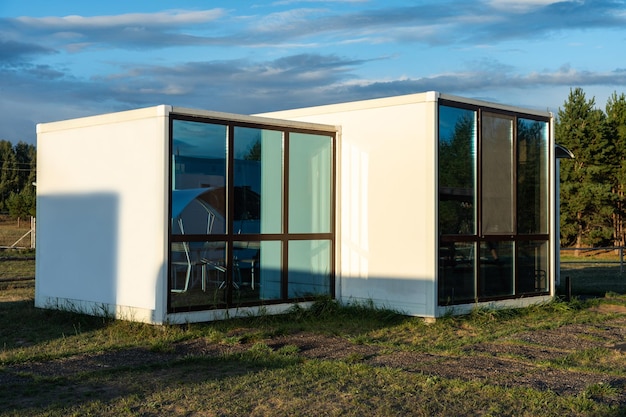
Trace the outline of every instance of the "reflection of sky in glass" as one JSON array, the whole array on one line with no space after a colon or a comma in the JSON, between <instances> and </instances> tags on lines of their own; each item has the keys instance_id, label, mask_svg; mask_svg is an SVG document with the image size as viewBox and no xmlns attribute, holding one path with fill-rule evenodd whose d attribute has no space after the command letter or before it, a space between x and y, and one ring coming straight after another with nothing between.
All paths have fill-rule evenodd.
<instances>
[{"instance_id":1,"label":"reflection of sky in glass","mask_svg":"<svg viewBox=\"0 0 626 417\"><path fill-rule=\"evenodd\" d=\"M457 122L463 118L463 116L468 116L474 119L474 111L466 109L444 106L439 106L439 140L443 142L449 142L452 140Z\"/></svg>"},{"instance_id":2,"label":"reflection of sky in glass","mask_svg":"<svg viewBox=\"0 0 626 417\"><path fill-rule=\"evenodd\" d=\"M227 126L220 125L179 120L173 120L173 146L172 153L175 155L199 157L200 158L216 158L223 159L225 156L227 136Z\"/></svg>"}]
</instances>

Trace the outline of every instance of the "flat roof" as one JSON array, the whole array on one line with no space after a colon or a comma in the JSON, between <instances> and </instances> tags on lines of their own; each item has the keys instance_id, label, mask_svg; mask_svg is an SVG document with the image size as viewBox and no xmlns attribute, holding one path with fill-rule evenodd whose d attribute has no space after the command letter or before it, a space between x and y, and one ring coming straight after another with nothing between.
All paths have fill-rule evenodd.
<instances>
[{"instance_id":1,"label":"flat roof","mask_svg":"<svg viewBox=\"0 0 626 417\"><path fill-rule=\"evenodd\" d=\"M547 111L542 111L498 103L485 101L436 92L437 91L430 91L418 93L389 97L371 99L340 103L308 107L295 109L287 109L280 111L261 113L255 115L260 116L270 116L275 115L279 117L284 114L290 117L297 117L342 112L355 111L367 109L386 107L427 102L434 102L440 99L473 105L495 109L550 118L553 115Z\"/></svg>"},{"instance_id":2,"label":"flat roof","mask_svg":"<svg viewBox=\"0 0 626 417\"><path fill-rule=\"evenodd\" d=\"M181 107L176 107L168 105L159 105L150 107L96 115L45 123L37 123L37 133L44 133L102 125L156 117L166 117L179 115L184 116L215 119L253 124L268 125L284 128L289 128L330 132L337 132L340 127L329 125L309 122L305 122L258 116L254 116Z\"/></svg>"}]
</instances>

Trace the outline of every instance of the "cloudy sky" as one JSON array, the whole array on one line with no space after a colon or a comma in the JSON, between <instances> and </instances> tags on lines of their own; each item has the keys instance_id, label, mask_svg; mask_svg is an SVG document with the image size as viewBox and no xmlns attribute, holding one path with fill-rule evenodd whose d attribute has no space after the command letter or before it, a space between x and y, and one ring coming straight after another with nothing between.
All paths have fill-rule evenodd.
<instances>
[{"instance_id":1,"label":"cloudy sky","mask_svg":"<svg viewBox=\"0 0 626 417\"><path fill-rule=\"evenodd\" d=\"M164 104L245 114L405 94L430 90L556 112L563 104L571 88L580 87L603 108L611 92L626 93L626 0L587 0L565 1L539 0L282 0L271 1L131 0L86 1L82 0L0 0L0 139L35 143L37 123L160 104Z\"/></svg>"}]
</instances>

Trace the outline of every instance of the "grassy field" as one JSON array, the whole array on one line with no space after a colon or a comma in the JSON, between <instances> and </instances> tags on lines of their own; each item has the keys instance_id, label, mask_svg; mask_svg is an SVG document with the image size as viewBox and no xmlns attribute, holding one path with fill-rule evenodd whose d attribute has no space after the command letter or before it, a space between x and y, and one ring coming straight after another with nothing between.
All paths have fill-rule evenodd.
<instances>
[{"instance_id":1,"label":"grassy field","mask_svg":"<svg viewBox=\"0 0 626 417\"><path fill-rule=\"evenodd\" d=\"M9 247L13 246L22 247L30 247L31 240L29 235L25 236L29 231L31 226L30 219L12 219L5 215L0 214L0 247Z\"/></svg>"},{"instance_id":2,"label":"grassy field","mask_svg":"<svg viewBox=\"0 0 626 417\"><path fill-rule=\"evenodd\" d=\"M626 416L626 296L610 292L615 284L609 281L601 298L552 303L518 310L489 311L479 309L465 317L446 317L428 325L422 320L364 305L340 306L331 300L320 300L308 311L295 307L287 315L253 317L212 323L177 326L152 326L64 312L34 309L33 302L34 263L32 252L4 252L0 270L0 416L322 416L540 416ZM594 273L588 267L582 278L593 281Z\"/></svg>"},{"instance_id":3,"label":"grassy field","mask_svg":"<svg viewBox=\"0 0 626 417\"><path fill-rule=\"evenodd\" d=\"M626 264L620 266L620 257L618 252L613 250L608 250L584 251L581 256L577 257L573 256L573 251L561 251L561 281L558 291L561 294L566 294L565 281L568 276L571 280L572 294L582 296L603 296L608 292L613 292L626 294Z\"/></svg>"}]
</instances>

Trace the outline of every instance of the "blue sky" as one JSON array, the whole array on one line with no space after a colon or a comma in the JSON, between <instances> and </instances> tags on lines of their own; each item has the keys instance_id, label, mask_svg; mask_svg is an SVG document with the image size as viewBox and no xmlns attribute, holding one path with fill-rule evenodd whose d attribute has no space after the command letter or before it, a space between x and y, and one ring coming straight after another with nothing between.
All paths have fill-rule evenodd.
<instances>
[{"instance_id":1,"label":"blue sky","mask_svg":"<svg viewBox=\"0 0 626 417\"><path fill-rule=\"evenodd\" d=\"M67 0L0 0L0 139L35 143L37 123L162 104L246 114L435 90L456 95L556 112L566 99L571 88L579 87L603 109L611 92L626 93L626 0L563 1L539 0L428 0L420 1L380 0L174 1L151 0L101 1Z\"/></svg>"}]
</instances>

